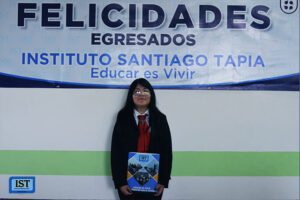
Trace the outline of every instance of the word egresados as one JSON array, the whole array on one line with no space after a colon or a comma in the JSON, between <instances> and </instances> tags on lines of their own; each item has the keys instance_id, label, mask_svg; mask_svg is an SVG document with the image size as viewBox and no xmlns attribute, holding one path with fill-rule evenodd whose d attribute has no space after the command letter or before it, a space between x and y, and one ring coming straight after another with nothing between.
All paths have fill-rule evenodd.
<instances>
[{"instance_id":1,"label":"word egresados","mask_svg":"<svg viewBox=\"0 0 300 200\"><path fill-rule=\"evenodd\" d=\"M188 34L187 36L180 34L176 34L172 36L168 34L152 34L149 36L143 33L139 34L131 33L124 34L120 33L113 33L115 34L107 33L103 34L99 33L92 33L91 36L91 44L94 45L102 45L100 44L109 45L113 44L116 45L127 45L125 46L134 45L159 45L163 46L171 44L171 43L177 46L180 46L184 44L191 46L195 45L196 41L195 40L195 35L193 34Z\"/></svg>"},{"instance_id":2,"label":"word egresados","mask_svg":"<svg viewBox=\"0 0 300 200\"><path fill-rule=\"evenodd\" d=\"M223 22L224 11L213 5L197 5L191 9L197 9L197 16L191 16L190 11L185 4L178 4L175 10L170 10L170 7L165 8L161 5L151 4L126 4L126 6L116 3L111 3L100 8L97 4L92 3L88 5L88 9L83 11L88 13L80 20L75 18L75 13L82 12L82 10L72 3L66 3L65 5L61 3L18 3L18 27L25 27L26 21L41 20L41 27L61 28L63 26L73 28L84 28L88 27L95 28L98 26L98 15L105 26L114 29L126 26L134 29L138 27L145 28L159 28L166 25L169 28L176 28L179 26L184 26L187 28L195 28L197 26L202 29L209 29L219 27ZM227 5L226 14L226 24L228 29L246 29L248 25L253 28L262 30L269 28L271 24L271 20L268 15L270 8L264 5L256 5L249 9L246 5ZM167 13L172 13L171 16L167 16ZM63 21L62 14L65 18L65 23Z\"/></svg>"}]
</instances>

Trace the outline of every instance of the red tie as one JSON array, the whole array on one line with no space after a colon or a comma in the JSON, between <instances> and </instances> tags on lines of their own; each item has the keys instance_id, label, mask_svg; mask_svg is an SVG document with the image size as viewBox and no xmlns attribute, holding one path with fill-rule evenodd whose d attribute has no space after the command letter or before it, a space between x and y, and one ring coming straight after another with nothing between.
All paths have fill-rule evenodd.
<instances>
[{"instance_id":1,"label":"red tie","mask_svg":"<svg viewBox=\"0 0 300 200\"><path fill-rule=\"evenodd\" d=\"M149 150L150 138L149 126L146 120L147 115L138 115L138 125L139 133L138 146L137 151L140 152L147 152Z\"/></svg>"}]
</instances>

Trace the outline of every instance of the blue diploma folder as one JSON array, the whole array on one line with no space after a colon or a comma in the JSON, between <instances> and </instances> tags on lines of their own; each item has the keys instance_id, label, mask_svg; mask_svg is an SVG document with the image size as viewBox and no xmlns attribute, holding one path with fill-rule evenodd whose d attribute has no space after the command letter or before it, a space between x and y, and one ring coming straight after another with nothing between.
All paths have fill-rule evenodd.
<instances>
[{"instance_id":1,"label":"blue diploma folder","mask_svg":"<svg viewBox=\"0 0 300 200\"><path fill-rule=\"evenodd\" d=\"M128 184L130 188L132 191L145 192L156 192L156 187L158 182L159 168L159 161L160 155L158 154L147 153L129 152L128 157L128 169L127 178Z\"/></svg>"}]
</instances>

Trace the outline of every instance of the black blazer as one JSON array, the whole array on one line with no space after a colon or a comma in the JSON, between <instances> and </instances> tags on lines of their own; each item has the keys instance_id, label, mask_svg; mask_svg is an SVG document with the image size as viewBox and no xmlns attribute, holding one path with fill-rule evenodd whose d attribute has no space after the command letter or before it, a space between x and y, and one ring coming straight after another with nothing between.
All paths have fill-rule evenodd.
<instances>
[{"instance_id":1,"label":"black blazer","mask_svg":"<svg viewBox=\"0 0 300 200\"><path fill-rule=\"evenodd\" d=\"M128 112L121 110L118 114L116 123L114 127L112 139L111 150L111 163L112 177L116 188L119 188L120 186L127 185L127 176L128 154L130 152L136 152L137 148L139 133L138 128L136 122L134 118L133 112ZM172 147L171 136L169 126L165 115L158 111L156 112L149 110L149 124L151 129L150 136L150 140L149 153L156 153L160 154L160 158L159 177L158 183L163 184L167 189L169 181L171 172L172 164Z\"/></svg>"}]
</instances>

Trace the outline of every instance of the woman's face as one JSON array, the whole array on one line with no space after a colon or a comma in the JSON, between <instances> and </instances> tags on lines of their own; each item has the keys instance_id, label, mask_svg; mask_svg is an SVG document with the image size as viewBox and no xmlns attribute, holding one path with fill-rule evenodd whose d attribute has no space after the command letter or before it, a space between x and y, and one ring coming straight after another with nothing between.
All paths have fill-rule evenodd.
<instances>
[{"instance_id":1,"label":"woman's face","mask_svg":"<svg viewBox=\"0 0 300 200\"><path fill-rule=\"evenodd\" d=\"M151 96L150 91L150 90L139 84L138 84L134 90L133 93L133 101L135 105L136 108L147 108L150 103Z\"/></svg>"}]
</instances>

